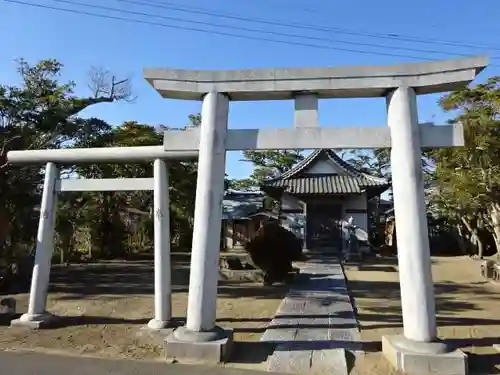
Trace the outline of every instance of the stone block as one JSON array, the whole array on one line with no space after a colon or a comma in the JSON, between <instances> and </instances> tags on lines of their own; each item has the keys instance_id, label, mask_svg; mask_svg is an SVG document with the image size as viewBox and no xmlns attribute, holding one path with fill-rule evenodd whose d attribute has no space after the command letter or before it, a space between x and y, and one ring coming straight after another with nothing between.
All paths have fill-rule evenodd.
<instances>
[{"instance_id":1,"label":"stone block","mask_svg":"<svg viewBox=\"0 0 500 375\"><path fill-rule=\"evenodd\" d=\"M60 319L56 316L47 312L42 314L23 314L19 319L15 319L10 322L11 327L23 327L31 329L36 329L51 328L57 325Z\"/></svg>"},{"instance_id":2,"label":"stone block","mask_svg":"<svg viewBox=\"0 0 500 375\"><path fill-rule=\"evenodd\" d=\"M326 349L324 350L317 350L313 351L311 361L311 367L310 372L314 374L324 374L347 375L349 374L346 356L346 351L343 349Z\"/></svg>"},{"instance_id":3,"label":"stone block","mask_svg":"<svg viewBox=\"0 0 500 375\"><path fill-rule=\"evenodd\" d=\"M309 373L311 369L311 364L312 350L298 350L295 348L289 348L289 346L294 344L279 344L273 354L269 358L267 371L271 372L303 374L304 373Z\"/></svg>"},{"instance_id":4,"label":"stone block","mask_svg":"<svg viewBox=\"0 0 500 375\"><path fill-rule=\"evenodd\" d=\"M385 357L391 364L396 369L403 372L408 375L468 375L468 366L467 355L459 350L442 353L436 353L430 347L428 352L411 350L400 344L406 340L400 336L386 336L382 338L382 350Z\"/></svg>"},{"instance_id":5,"label":"stone block","mask_svg":"<svg viewBox=\"0 0 500 375\"><path fill-rule=\"evenodd\" d=\"M175 331L168 335L164 343L165 357L166 361L185 363L214 364L222 363L228 361L231 354L233 343L233 331L230 329L224 329L224 337L211 341L200 341L184 340L178 337Z\"/></svg>"},{"instance_id":6,"label":"stone block","mask_svg":"<svg viewBox=\"0 0 500 375\"><path fill-rule=\"evenodd\" d=\"M233 281L240 282L238 281L249 282L264 282L264 272L260 270L239 270L223 269L219 269L219 280L224 281Z\"/></svg>"}]
</instances>

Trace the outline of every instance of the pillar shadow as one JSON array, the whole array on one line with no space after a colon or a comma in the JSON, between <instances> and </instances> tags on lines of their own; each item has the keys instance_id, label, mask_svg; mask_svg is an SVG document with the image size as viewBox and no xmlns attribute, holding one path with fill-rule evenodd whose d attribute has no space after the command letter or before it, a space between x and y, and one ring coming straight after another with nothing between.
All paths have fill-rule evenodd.
<instances>
[{"instance_id":1,"label":"pillar shadow","mask_svg":"<svg viewBox=\"0 0 500 375\"><path fill-rule=\"evenodd\" d=\"M275 344L256 341L255 342L247 341L235 341L234 344L232 353L229 361L232 363L251 364L256 364L261 363L267 361L268 357L274 352L275 348Z\"/></svg>"},{"instance_id":2,"label":"pillar shadow","mask_svg":"<svg viewBox=\"0 0 500 375\"><path fill-rule=\"evenodd\" d=\"M396 266L389 265L385 266L367 265L362 265L358 266L358 268L359 271L369 271L388 272L397 272L397 270Z\"/></svg>"},{"instance_id":3,"label":"pillar shadow","mask_svg":"<svg viewBox=\"0 0 500 375\"><path fill-rule=\"evenodd\" d=\"M154 275L153 262L146 260L132 261L118 261L63 265L57 265L52 268L49 289L53 299L61 301L98 299L100 303L137 296L154 296ZM218 295L229 298L282 299L290 286L284 285L263 286L260 284L247 281L220 281L218 287ZM74 316L72 317L62 317L57 326L73 326L92 324L100 325L113 324L147 324L146 318L134 321L116 319L105 317ZM174 262L172 269L172 287L173 293L187 293L189 281L189 262ZM0 325L9 325L13 316L0 316ZM29 287L25 290L7 295L19 294L23 292L29 292Z\"/></svg>"},{"instance_id":4,"label":"pillar shadow","mask_svg":"<svg viewBox=\"0 0 500 375\"><path fill-rule=\"evenodd\" d=\"M80 316L59 316L54 322L52 328L62 328L78 326L95 325L107 325L130 324L145 325L148 323L149 319L142 318L138 319L132 319L120 318L97 316L87 316L84 315Z\"/></svg>"},{"instance_id":5,"label":"pillar shadow","mask_svg":"<svg viewBox=\"0 0 500 375\"><path fill-rule=\"evenodd\" d=\"M471 310L477 307L473 301L462 301L454 299L455 294L467 293L480 298L486 298L490 300L500 300L500 295L493 294L482 288L481 284L459 284L450 282L434 283L437 313L442 314L453 315L457 312ZM379 300L389 300L400 301L400 287L398 282L388 281L375 281L353 280L348 280L347 284L350 295L356 298ZM388 306L377 306L377 313L400 313L399 307L387 305Z\"/></svg>"},{"instance_id":6,"label":"pillar shadow","mask_svg":"<svg viewBox=\"0 0 500 375\"><path fill-rule=\"evenodd\" d=\"M468 353L469 374L474 375L489 375L500 374L500 353L496 354L482 354Z\"/></svg>"},{"instance_id":7,"label":"pillar shadow","mask_svg":"<svg viewBox=\"0 0 500 375\"><path fill-rule=\"evenodd\" d=\"M112 295L114 299L119 298L125 298L132 294L145 295L154 295L154 270L152 261L105 261L97 263L71 264L66 266L57 265L52 268L49 293L63 294L57 297L62 300L81 299L91 299L98 295L102 299L106 299L105 295ZM283 284L276 284L272 286L266 286L250 281L237 281L223 280L218 282L218 292L220 296L235 298L249 297L254 298L281 299L289 287ZM172 267L172 292L177 293L183 293L188 292L189 278L189 262L175 262ZM29 285L9 291L8 295L29 293Z\"/></svg>"},{"instance_id":8,"label":"pillar shadow","mask_svg":"<svg viewBox=\"0 0 500 375\"><path fill-rule=\"evenodd\" d=\"M473 347L491 347L495 344L500 344L500 338L494 337L470 338L453 338L444 340L451 348L455 349ZM367 352L377 352L382 351L382 345L381 341L363 341L363 350Z\"/></svg>"}]
</instances>

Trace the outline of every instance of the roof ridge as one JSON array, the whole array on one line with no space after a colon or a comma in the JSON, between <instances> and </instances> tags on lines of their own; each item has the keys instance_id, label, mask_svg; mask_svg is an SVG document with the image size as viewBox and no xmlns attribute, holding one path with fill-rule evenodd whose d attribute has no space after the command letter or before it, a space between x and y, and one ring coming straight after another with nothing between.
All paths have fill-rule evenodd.
<instances>
[{"instance_id":1,"label":"roof ridge","mask_svg":"<svg viewBox=\"0 0 500 375\"><path fill-rule=\"evenodd\" d=\"M384 181L370 180L363 177L358 177L351 175L312 175L294 177L287 179L281 179L267 184L264 189L268 187L273 188L277 188L287 193L296 194L302 193L307 194L329 193L333 194L340 193L360 193L374 189L379 189L386 190L390 185Z\"/></svg>"},{"instance_id":2,"label":"roof ridge","mask_svg":"<svg viewBox=\"0 0 500 375\"><path fill-rule=\"evenodd\" d=\"M278 180L290 179L297 174L306 168L318 157L323 153L336 165L346 172L349 175L356 178L360 178L360 177L383 183L388 183L387 179L379 177L363 172L348 162L342 159L334 150L330 149L320 148L321 149L316 149L308 156L293 167L279 176L268 180L265 180L264 183L271 183Z\"/></svg>"},{"instance_id":3,"label":"roof ridge","mask_svg":"<svg viewBox=\"0 0 500 375\"><path fill-rule=\"evenodd\" d=\"M372 179L372 180L382 182L389 183L389 180L387 178L375 176L364 172L361 172L361 173L365 178Z\"/></svg>"},{"instance_id":4,"label":"roof ridge","mask_svg":"<svg viewBox=\"0 0 500 375\"><path fill-rule=\"evenodd\" d=\"M348 162L344 160L339 156L332 150L328 150L328 156L332 158L335 162L347 172L355 175L355 177L362 177L383 183L388 183L388 180L386 178L375 176L371 174L364 172L355 166Z\"/></svg>"},{"instance_id":5,"label":"roof ridge","mask_svg":"<svg viewBox=\"0 0 500 375\"><path fill-rule=\"evenodd\" d=\"M271 182L276 180L292 178L291 177L301 171L305 168L320 154L323 149L315 149L312 153L305 158L293 167L279 176L272 179L267 180L264 182Z\"/></svg>"},{"instance_id":6,"label":"roof ridge","mask_svg":"<svg viewBox=\"0 0 500 375\"><path fill-rule=\"evenodd\" d=\"M311 175L295 177L291 177L286 180L290 181L294 181L307 179L311 180L324 178L328 178L332 177L340 179L350 179L358 181L362 181L365 176L361 175L362 176L344 175L321 174L311 174ZM383 178L373 177L373 179L369 178L370 179L374 182L376 182L382 184L388 184L389 182L385 179ZM372 177L369 175L367 175L367 177ZM266 181L269 182L275 182L273 181Z\"/></svg>"}]
</instances>

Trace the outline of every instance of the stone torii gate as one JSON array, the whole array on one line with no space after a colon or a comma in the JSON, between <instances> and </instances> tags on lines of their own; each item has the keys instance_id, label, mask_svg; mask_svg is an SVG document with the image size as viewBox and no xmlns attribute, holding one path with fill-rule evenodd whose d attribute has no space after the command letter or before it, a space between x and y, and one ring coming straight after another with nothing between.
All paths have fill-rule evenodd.
<instances>
[{"instance_id":1,"label":"stone torii gate","mask_svg":"<svg viewBox=\"0 0 500 375\"><path fill-rule=\"evenodd\" d=\"M489 62L485 56L463 59L378 67L368 66L298 69L275 69L211 71L168 69L144 69L144 77L165 98L203 101L201 128L179 132L166 131L163 146L168 152L199 151L199 160L187 319L186 325L176 330L165 342L168 357L222 360L227 355L233 334L215 325L220 226L226 151L237 150L304 149L327 148L391 148L392 183L397 224L398 256L404 331L404 336L383 338L383 351L395 367L409 373L421 373L438 368L440 374L466 372L466 359L462 352L453 352L437 339L435 308L421 161L421 148L464 146L463 131L460 125L440 126L418 123L417 95L450 91L466 87ZM388 127L342 127L318 128L318 99L358 97L386 97ZM294 129L228 130L229 101L270 100L286 100L295 99Z\"/></svg>"},{"instance_id":2,"label":"stone torii gate","mask_svg":"<svg viewBox=\"0 0 500 375\"><path fill-rule=\"evenodd\" d=\"M37 239L36 251L31 284L28 311L10 324L14 326L25 326L36 329L52 324L58 318L46 311L46 304L50 275L51 261L54 245L54 236L57 200L57 193L68 191L76 192L89 191L153 191L154 218L154 317L148 323L149 329L158 330L168 327L172 319L171 302L170 236L168 169L165 160L195 158L198 152L165 152L162 146L143 146L141 147L123 147L101 148L11 151L7 155L10 164L37 164L46 163ZM153 178L63 179L59 179L59 164L67 165L97 163L128 163L153 161Z\"/></svg>"}]
</instances>

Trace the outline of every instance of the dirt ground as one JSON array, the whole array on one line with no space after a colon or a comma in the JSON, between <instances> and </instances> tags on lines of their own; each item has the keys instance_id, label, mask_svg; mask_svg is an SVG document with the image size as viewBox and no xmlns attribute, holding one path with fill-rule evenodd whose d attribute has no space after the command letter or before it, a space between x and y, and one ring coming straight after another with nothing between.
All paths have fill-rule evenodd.
<instances>
[{"instance_id":1,"label":"dirt ground","mask_svg":"<svg viewBox=\"0 0 500 375\"><path fill-rule=\"evenodd\" d=\"M140 360L161 360L163 340L161 336L153 334L142 329L153 316L154 305L153 296L153 267L151 261L107 262L53 267L48 302L48 311L62 317L60 328L32 331L22 328L10 328L7 321L0 326L0 350L31 350L73 355L83 355L108 358L132 358ZM221 281L219 285L217 308L217 321L220 326L233 328L236 342L231 366L263 368L268 352L257 343L276 311L286 292L286 286L265 287L260 284L248 282L233 282ZM173 261L173 315L181 325L186 315L189 274L189 257L177 257ZM24 293L12 296L17 300L17 310L20 314L27 310L28 294Z\"/></svg>"},{"instance_id":2,"label":"dirt ground","mask_svg":"<svg viewBox=\"0 0 500 375\"><path fill-rule=\"evenodd\" d=\"M32 331L21 328L8 328L8 322L0 322L0 350L31 350L63 354L110 358L133 358L139 360L161 360L163 338L140 329L153 317L153 269L151 261L135 261L63 266L53 267L48 304L49 311L64 317L59 328L47 330ZM466 257L434 257L433 264L437 310L438 334L469 354L469 363L472 374L500 374L500 356L492 346L500 341L500 285L484 282L480 275L478 262ZM346 265L349 289L355 300L366 355L356 359L351 374L360 375L388 375L395 374L379 353L381 336L402 333L402 328L397 263L395 258L377 258L359 265ZM220 282L217 315L218 325L234 328L236 344L230 366L264 370L269 349L258 342L286 292L286 286L263 287L259 284L247 282ZM180 325L185 316L189 275L189 257L178 256L174 259L173 282L173 314ZM19 313L26 311L28 294L15 294Z\"/></svg>"},{"instance_id":3,"label":"dirt ground","mask_svg":"<svg viewBox=\"0 0 500 375\"><path fill-rule=\"evenodd\" d=\"M500 354L491 346L500 342L500 285L485 282L480 275L480 263L468 257L432 257L432 267L436 298L438 336L449 341L468 354L471 374L500 374ZM367 353L364 357L357 359L352 373L358 375L384 375L395 374L380 354L381 346L380 341L382 336L402 333L401 307L396 258L377 258L361 266L347 266L346 271L349 288L356 302L358 320L361 326L361 336Z\"/></svg>"}]
</instances>

